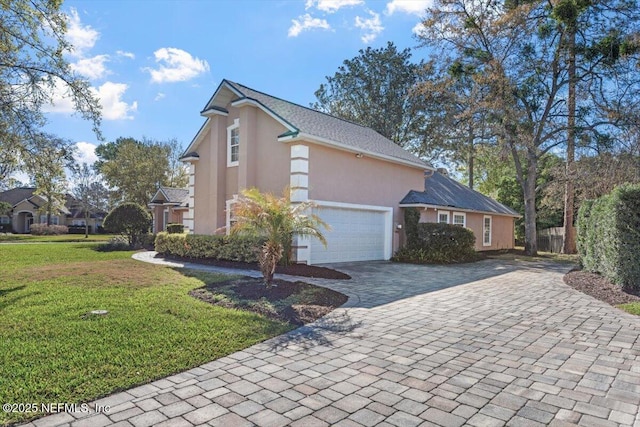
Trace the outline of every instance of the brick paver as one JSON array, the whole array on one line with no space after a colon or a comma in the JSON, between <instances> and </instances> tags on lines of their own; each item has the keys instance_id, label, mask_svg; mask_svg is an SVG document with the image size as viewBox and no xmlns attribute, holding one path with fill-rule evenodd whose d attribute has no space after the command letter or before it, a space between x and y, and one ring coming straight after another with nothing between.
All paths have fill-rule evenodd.
<instances>
[{"instance_id":1,"label":"brick paver","mask_svg":"<svg viewBox=\"0 0 640 427\"><path fill-rule=\"evenodd\" d=\"M640 426L640 319L579 293L563 284L562 275L571 267L545 263L520 263L492 260L461 266L412 266L380 262L344 264L337 267L353 276L353 280L337 282L303 279L342 291L350 297L347 304L320 321L191 370L98 400L98 404L112 406L113 412L94 414L51 415L29 425L164 425L355 426L442 426L555 425Z\"/></svg>"}]
</instances>

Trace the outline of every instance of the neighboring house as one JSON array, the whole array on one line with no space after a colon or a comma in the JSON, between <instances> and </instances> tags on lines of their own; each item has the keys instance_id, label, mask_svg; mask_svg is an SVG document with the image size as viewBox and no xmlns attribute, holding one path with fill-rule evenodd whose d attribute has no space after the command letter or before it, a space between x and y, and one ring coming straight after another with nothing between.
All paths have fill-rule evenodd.
<instances>
[{"instance_id":1,"label":"neighboring house","mask_svg":"<svg viewBox=\"0 0 640 427\"><path fill-rule=\"evenodd\" d=\"M325 234L328 244L326 249L316 240L299 239L293 244L295 260L312 264L368 260L389 259L401 244L403 216L401 202L404 196L425 192L425 176L435 175L434 168L373 130L257 91L224 79L200 114L207 118L181 159L190 164L189 193L189 209L184 222L193 233L213 234L224 228L228 230L233 220L231 207L242 189L256 187L264 192L281 193L286 186L292 187L292 202L311 200L317 205L316 213L332 227ZM511 211L507 221L493 220L488 230L491 246L481 246L480 249L513 248L513 218L517 215ZM475 222L474 208L459 208L461 212L469 213L468 225L480 239L484 229ZM447 178L444 185L457 192L461 185ZM495 214L483 207L476 214L493 218ZM422 221L431 220L427 209ZM502 242L505 235L511 235L510 242ZM417 202L420 207L430 207ZM426 180L427 186L433 177ZM453 214L448 221L453 222Z\"/></svg>"},{"instance_id":2,"label":"neighboring house","mask_svg":"<svg viewBox=\"0 0 640 427\"><path fill-rule=\"evenodd\" d=\"M165 187L160 187L153 197L149 205L151 209L153 218L153 232L155 233L166 230L167 224L179 223L185 225L185 232L190 230L190 223L185 224L184 219L189 211L189 190L185 189Z\"/></svg>"},{"instance_id":3,"label":"neighboring house","mask_svg":"<svg viewBox=\"0 0 640 427\"><path fill-rule=\"evenodd\" d=\"M35 188L29 187L22 187L0 192L0 201L5 201L13 206L11 216L5 215L0 216L0 226L16 233L29 233L32 224L37 223L47 223L47 216L43 209L46 199L39 195L34 194ZM65 205L57 212L51 215L51 224L55 225L78 226L84 226L86 222L84 212L79 202L68 193L65 198ZM101 226L105 215L103 212L90 213L89 224L91 232L96 232L97 228Z\"/></svg>"},{"instance_id":4,"label":"neighboring house","mask_svg":"<svg viewBox=\"0 0 640 427\"><path fill-rule=\"evenodd\" d=\"M517 212L486 196L448 177L446 171L439 168L437 172L425 175L425 191L411 191L400 201L400 206L404 208L414 207L420 209L420 222L434 222L465 226L473 231L476 237L475 249L479 251L485 250L508 249L514 247L514 219L520 217Z\"/></svg>"}]
</instances>

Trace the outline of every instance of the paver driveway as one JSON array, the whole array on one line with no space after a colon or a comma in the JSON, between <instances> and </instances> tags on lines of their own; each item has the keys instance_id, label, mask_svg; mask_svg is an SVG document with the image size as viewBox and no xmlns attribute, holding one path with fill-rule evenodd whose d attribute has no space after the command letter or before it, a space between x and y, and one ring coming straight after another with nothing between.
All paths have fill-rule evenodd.
<instances>
[{"instance_id":1,"label":"paver driveway","mask_svg":"<svg viewBox=\"0 0 640 427\"><path fill-rule=\"evenodd\" d=\"M351 281L322 283L350 295L348 304L314 325L307 326L192 370L98 400L97 405L110 405L110 412L90 415L58 414L35 421L35 425L71 424L98 427L114 423L123 426L169 425L174 426L208 425L311 426L407 426L580 425L589 426L640 425L640 320L563 285L562 276L568 267L549 264L513 263L492 260L461 266L416 266L379 263L340 265L354 277Z\"/></svg>"}]
</instances>

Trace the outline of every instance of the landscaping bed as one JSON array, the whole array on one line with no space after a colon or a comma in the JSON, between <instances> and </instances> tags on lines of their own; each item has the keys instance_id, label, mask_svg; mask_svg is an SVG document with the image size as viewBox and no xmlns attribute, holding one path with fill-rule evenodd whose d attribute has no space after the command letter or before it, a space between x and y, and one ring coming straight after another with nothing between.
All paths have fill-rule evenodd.
<instances>
[{"instance_id":1,"label":"landscaping bed","mask_svg":"<svg viewBox=\"0 0 640 427\"><path fill-rule=\"evenodd\" d=\"M328 268L302 264L291 264L286 266L280 264L276 268L276 273L296 276L327 279L338 280L348 280L352 277L342 272ZM259 271L259 267L257 263L251 263L223 260L200 258L196 259L192 258L167 255L156 255L158 257L181 261L215 266L227 268L243 269L250 270L255 270Z\"/></svg>"},{"instance_id":2,"label":"landscaping bed","mask_svg":"<svg viewBox=\"0 0 640 427\"><path fill-rule=\"evenodd\" d=\"M564 282L573 288L588 295L612 305L616 305L640 302L640 292L632 293L626 292L619 286L612 283L606 278L598 274L580 270L574 270L564 276Z\"/></svg>"},{"instance_id":3,"label":"landscaping bed","mask_svg":"<svg viewBox=\"0 0 640 427\"><path fill-rule=\"evenodd\" d=\"M275 279L270 289L266 287L262 279L247 277L221 282L209 283L204 287L193 290L188 294L203 301L219 306L251 311L272 319L284 321L297 326L310 323L324 316L346 302L348 297L341 293L330 289L301 282L293 282Z\"/></svg>"}]
</instances>

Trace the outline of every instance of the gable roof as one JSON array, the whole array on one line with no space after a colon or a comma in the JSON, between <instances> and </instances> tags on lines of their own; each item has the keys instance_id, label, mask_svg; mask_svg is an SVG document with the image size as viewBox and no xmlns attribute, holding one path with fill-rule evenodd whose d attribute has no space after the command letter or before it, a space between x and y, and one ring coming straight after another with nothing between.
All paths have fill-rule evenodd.
<instances>
[{"instance_id":1,"label":"gable roof","mask_svg":"<svg viewBox=\"0 0 640 427\"><path fill-rule=\"evenodd\" d=\"M189 196L189 190L181 188L161 187L159 189L153 197L151 203L168 204L176 204L180 206L188 206ZM159 195L163 196L165 200L158 200Z\"/></svg>"},{"instance_id":2,"label":"gable roof","mask_svg":"<svg viewBox=\"0 0 640 427\"><path fill-rule=\"evenodd\" d=\"M207 113L218 114L227 114L226 107L229 102L235 106L250 103L262 109L285 127L287 131L279 136L279 140L284 142L299 138L360 153L425 169L434 169L430 165L370 128L278 98L225 79L221 83L203 110L203 116ZM207 123L205 123L185 152L185 154L193 150Z\"/></svg>"},{"instance_id":3,"label":"gable roof","mask_svg":"<svg viewBox=\"0 0 640 427\"><path fill-rule=\"evenodd\" d=\"M419 192L412 189L402 200L399 206L424 205L439 207L456 208L462 210L482 212L516 217L520 217L519 213L487 196L475 191L453 179L438 172L436 172L430 177L426 178L425 183L425 191Z\"/></svg>"},{"instance_id":4,"label":"gable roof","mask_svg":"<svg viewBox=\"0 0 640 427\"><path fill-rule=\"evenodd\" d=\"M13 206L17 205L19 203L24 200L28 199L32 197L35 190L35 188L31 187L20 187L12 189L0 193L0 201L7 202Z\"/></svg>"}]
</instances>

